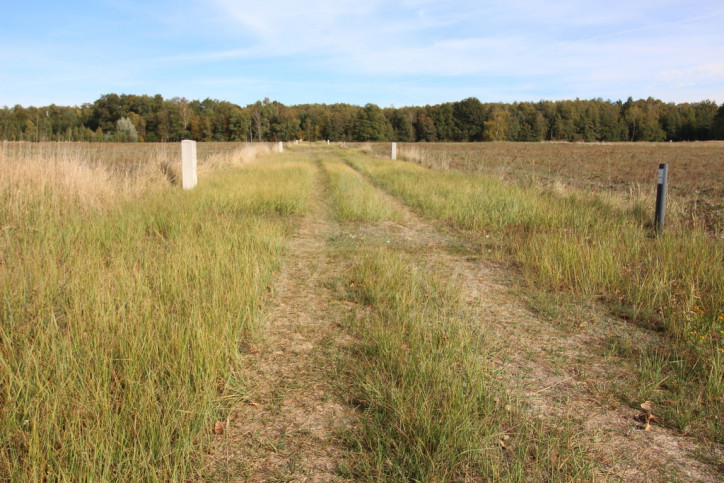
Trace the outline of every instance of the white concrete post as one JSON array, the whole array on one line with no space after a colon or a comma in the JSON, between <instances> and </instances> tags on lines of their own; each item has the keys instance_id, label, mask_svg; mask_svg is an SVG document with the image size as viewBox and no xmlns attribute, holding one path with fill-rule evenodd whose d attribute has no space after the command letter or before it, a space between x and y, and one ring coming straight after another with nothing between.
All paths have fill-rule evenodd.
<instances>
[{"instance_id":1,"label":"white concrete post","mask_svg":"<svg viewBox=\"0 0 724 483\"><path fill-rule=\"evenodd\" d=\"M190 140L184 140L181 142L182 152L182 183L183 189L193 189L197 184L197 164L196 141Z\"/></svg>"},{"instance_id":2,"label":"white concrete post","mask_svg":"<svg viewBox=\"0 0 724 483\"><path fill-rule=\"evenodd\" d=\"M391 158L392 160L396 160L397 156L397 143L395 142L393 142L391 146Z\"/></svg>"},{"instance_id":3,"label":"white concrete post","mask_svg":"<svg viewBox=\"0 0 724 483\"><path fill-rule=\"evenodd\" d=\"M279 153L283 153L284 148L283 147L283 142L280 141L279 144Z\"/></svg>"}]
</instances>

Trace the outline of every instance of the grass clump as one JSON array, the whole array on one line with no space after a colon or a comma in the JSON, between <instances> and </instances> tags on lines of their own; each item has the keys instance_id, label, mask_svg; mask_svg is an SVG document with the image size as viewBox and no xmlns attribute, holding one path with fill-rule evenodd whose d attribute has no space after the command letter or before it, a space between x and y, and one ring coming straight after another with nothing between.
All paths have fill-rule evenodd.
<instances>
[{"instance_id":1,"label":"grass clump","mask_svg":"<svg viewBox=\"0 0 724 483\"><path fill-rule=\"evenodd\" d=\"M445 481L482 478L491 480L542 481L593 478L593 469L581 449L571 442L571 431L546 428L538 421L526 416L497 379L491 361L496 353L476 324L466 319L457 289L434 272L424 270L401 254L382 249L361 253L348 283L350 297L364 306L350 324L360 342L351 354L347 369L352 386L351 398L364 411L361 426L351 437L352 448L357 454L353 477L363 479L421 481Z\"/></svg>"},{"instance_id":2,"label":"grass clump","mask_svg":"<svg viewBox=\"0 0 724 483\"><path fill-rule=\"evenodd\" d=\"M313 172L290 160L262 160L246 170L230 171L204 179L194 191L186 192L161 184L153 190L124 189L123 181L98 171L98 187L91 180L78 185L78 192L29 168L34 180L23 182L22 171L15 178L3 177L0 192L0 215L0 422L0 480L185 480L191 476L196 456L221 410L220 398L232 377L240 338L249 337L256 328L260 298L277 264L294 214L304 212ZM80 190L103 194L88 199Z\"/></svg>"}]
</instances>

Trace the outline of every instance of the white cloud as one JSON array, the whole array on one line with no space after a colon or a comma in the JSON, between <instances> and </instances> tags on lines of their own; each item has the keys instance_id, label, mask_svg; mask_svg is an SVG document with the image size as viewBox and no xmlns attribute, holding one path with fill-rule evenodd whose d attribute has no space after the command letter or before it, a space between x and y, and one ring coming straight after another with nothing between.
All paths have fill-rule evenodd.
<instances>
[{"instance_id":1,"label":"white cloud","mask_svg":"<svg viewBox=\"0 0 724 483\"><path fill-rule=\"evenodd\" d=\"M655 13L671 8L676 2L649 1L635 2L615 0L606 3L573 1L545 2L528 0L456 3L446 7L435 2L407 0L399 3L393 13L382 1L319 0L241 3L230 0L213 0L215 4L244 31L254 33L254 44L207 55L209 59L286 56L300 55L317 64L329 61L327 67L347 73L354 71L374 75L403 75L407 74L448 76L478 74L511 75L542 75L570 69L595 69L598 65L614 70L618 64L627 72L637 64L663 71L665 63L678 64L693 52L712 47L696 42L707 40L696 34L699 19L657 20ZM719 15L724 9L715 7L708 17ZM687 38L673 38L673 31ZM721 49L708 55L720 55ZM664 51L673 54L663 58ZM722 41L722 35L712 40Z\"/></svg>"},{"instance_id":2,"label":"white cloud","mask_svg":"<svg viewBox=\"0 0 724 483\"><path fill-rule=\"evenodd\" d=\"M0 95L26 89L45 90L74 82L84 86L88 99L101 93L144 87L160 93L167 86L208 86L208 96L222 96L212 86L242 85L245 94L261 96L267 85L293 94L300 90L336 93L371 92L385 98L397 97L427 103L426 98L481 96L490 100L538 97L624 97L631 95L699 96L703 91L724 101L724 43L724 4L719 0L636 0L587 1L583 0L461 0L453 3L436 0L311 0L307 1L167 0L149 4L135 0L103 0L107 16L98 25L129 25L128 32L103 31L89 18L78 14L71 17L80 25L96 25L87 32L75 28L76 36L46 34L42 27L22 39L22 25L14 34L0 32L0 40L9 45L0 51L4 79ZM22 80L37 72L52 72L52 80L46 76Z\"/></svg>"},{"instance_id":3,"label":"white cloud","mask_svg":"<svg viewBox=\"0 0 724 483\"><path fill-rule=\"evenodd\" d=\"M680 87L687 86L716 83L724 85L724 62L714 62L705 64L697 65L684 69L671 69L660 72L659 77L665 82L670 82Z\"/></svg>"}]
</instances>

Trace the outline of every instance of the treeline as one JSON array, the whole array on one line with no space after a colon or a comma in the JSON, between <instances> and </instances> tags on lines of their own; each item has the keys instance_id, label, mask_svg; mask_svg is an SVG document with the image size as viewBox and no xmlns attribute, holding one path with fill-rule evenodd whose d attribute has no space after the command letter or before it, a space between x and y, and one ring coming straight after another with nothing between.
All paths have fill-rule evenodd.
<instances>
[{"instance_id":1,"label":"treeline","mask_svg":"<svg viewBox=\"0 0 724 483\"><path fill-rule=\"evenodd\" d=\"M184 98L164 99L161 95L147 96L107 94L95 101L81 106L7 107L0 109L0 127L2 140L50 141L131 141L162 142L189 139L200 141L287 141L293 139L347 141L528 141L686 141L724 139L724 103L720 106L711 101L675 104L651 98L643 100L611 101L603 99L504 103L483 103L475 98L425 107L381 108L371 103L363 107L346 104L316 104L289 106L267 99L242 107L229 102L209 99L188 101Z\"/></svg>"}]
</instances>

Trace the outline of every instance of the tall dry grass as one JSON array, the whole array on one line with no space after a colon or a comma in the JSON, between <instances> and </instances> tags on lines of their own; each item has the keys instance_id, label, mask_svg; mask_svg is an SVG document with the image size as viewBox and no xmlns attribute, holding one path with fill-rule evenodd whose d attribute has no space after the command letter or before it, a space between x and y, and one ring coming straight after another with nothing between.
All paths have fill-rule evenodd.
<instances>
[{"instance_id":1,"label":"tall dry grass","mask_svg":"<svg viewBox=\"0 0 724 483\"><path fill-rule=\"evenodd\" d=\"M617 313L637 323L663 331L668 335L666 347L642 348L641 360L659 361L659 372L666 375L635 397L655 400L665 407L669 425L721 441L720 419L724 416L724 282L724 245L705 228L675 222L668 226L663 236L654 236L647 207L653 208L653 200L647 197L628 200L615 193L584 192L567 185L524 185L504 182L497 178L477 173L432 171L412 164L367 158L352 161L383 187L429 218L442 220L466 232L480 243L481 252L518 266L532 287L552 292L567 291L588 302L600 301ZM678 410L682 405L690 408L685 413Z\"/></svg>"},{"instance_id":2,"label":"tall dry grass","mask_svg":"<svg viewBox=\"0 0 724 483\"><path fill-rule=\"evenodd\" d=\"M52 198L56 196L73 198L83 207L101 208L109 204L171 185L181 185L181 153L179 144L81 143L33 143L4 141L0 150L0 166L3 171L2 185L14 194L11 204L22 203L23 193L45 193ZM237 168L251 164L259 157L272 153L272 145L268 143L198 143L198 174L202 178L220 169Z\"/></svg>"},{"instance_id":3,"label":"tall dry grass","mask_svg":"<svg viewBox=\"0 0 724 483\"><path fill-rule=\"evenodd\" d=\"M431 169L446 170L450 168L450 161L446 152L433 152L415 144L400 144L398 148L398 159L412 162Z\"/></svg>"},{"instance_id":4,"label":"tall dry grass","mask_svg":"<svg viewBox=\"0 0 724 483\"><path fill-rule=\"evenodd\" d=\"M127 166L111 163L105 163L79 155L76 145L57 144L53 149L48 146L25 150L21 147L14 149L3 142L3 148L0 152L0 168L3 174L0 184L3 195L4 209L9 210L16 215L21 214L31 202L41 202L48 208L58 209L72 205L78 209L103 209L138 194L167 185L166 179L160 166L161 158L141 160L130 170Z\"/></svg>"},{"instance_id":5,"label":"tall dry grass","mask_svg":"<svg viewBox=\"0 0 724 483\"><path fill-rule=\"evenodd\" d=\"M718 237L724 236L724 185L721 181L721 171L724 164L724 142L664 143L521 143L496 142L492 143L458 143L398 144L398 150L403 153L409 151L410 155L402 158L433 169L480 173L525 185L535 184L541 186L559 184L596 193L614 192L625 195L633 190L643 189L648 192L655 192L658 163L669 163L669 202L674 204L678 211L670 213L670 221L692 227L704 227ZM377 154L387 147L383 144L373 146Z\"/></svg>"},{"instance_id":6,"label":"tall dry grass","mask_svg":"<svg viewBox=\"0 0 724 483\"><path fill-rule=\"evenodd\" d=\"M258 323L260 299L274 271L296 214L304 211L313 179L309 164L276 156L264 158L245 169L210 171L192 192L170 184L153 157L145 158L142 149L134 169L118 169L119 163L92 163L82 155L3 152L0 185L0 444L0 480L150 481L189 479L215 419L224 417L224 405L245 394L245 377L238 371L239 341L252 336Z\"/></svg>"},{"instance_id":7,"label":"tall dry grass","mask_svg":"<svg viewBox=\"0 0 724 483\"><path fill-rule=\"evenodd\" d=\"M261 156L265 156L277 151L279 149L270 143L244 143L229 152L219 152L211 154L206 157L199 162L199 172L203 173L220 169L237 168L247 166L255 161Z\"/></svg>"}]
</instances>

